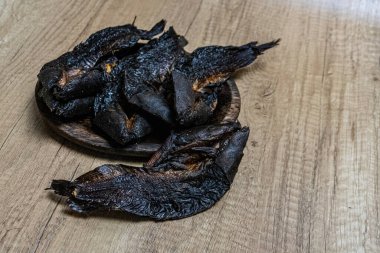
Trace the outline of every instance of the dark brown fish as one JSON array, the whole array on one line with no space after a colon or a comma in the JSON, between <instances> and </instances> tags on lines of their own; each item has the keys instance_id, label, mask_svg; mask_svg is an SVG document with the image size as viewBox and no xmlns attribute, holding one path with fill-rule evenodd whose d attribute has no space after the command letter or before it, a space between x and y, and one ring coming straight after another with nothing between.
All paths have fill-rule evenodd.
<instances>
[{"instance_id":1,"label":"dark brown fish","mask_svg":"<svg viewBox=\"0 0 380 253\"><path fill-rule=\"evenodd\" d=\"M38 89L37 94L37 103L40 109L46 113L49 113L53 117L57 119L65 121L78 119L88 115L92 115L93 111L93 105L96 97L87 97L75 99L68 101L59 101L55 99L45 87L42 87L40 83L37 86Z\"/></svg>"},{"instance_id":2,"label":"dark brown fish","mask_svg":"<svg viewBox=\"0 0 380 253\"><path fill-rule=\"evenodd\" d=\"M93 125L101 130L116 142L119 144L124 145L128 143L133 142L149 134L153 130L149 122L137 113L130 113L132 114L129 118L120 104L119 92L120 94L120 86L116 83L108 83L101 93L97 95L94 105L94 116L92 120Z\"/></svg>"},{"instance_id":3,"label":"dark brown fish","mask_svg":"<svg viewBox=\"0 0 380 253\"><path fill-rule=\"evenodd\" d=\"M167 140L161 149L145 167L134 167L123 165L103 165L79 177L72 182L63 180L53 180L51 187L57 194L69 197L68 202L72 210L82 213L97 210L117 210L141 216L146 216L157 220L178 219L190 216L203 211L214 205L229 189L238 168L249 133L249 129L245 127L241 128L236 122L231 124L206 126L191 129L178 133L173 133Z\"/></svg>"},{"instance_id":4,"label":"dark brown fish","mask_svg":"<svg viewBox=\"0 0 380 253\"><path fill-rule=\"evenodd\" d=\"M76 46L72 51L66 53L54 60L45 64L37 76L43 87L51 91L55 98L59 100L69 100L82 97L93 96L104 84L104 72L98 69L94 69L101 59L115 55L122 54L122 55L135 52L134 48L140 39L148 40L163 31L166 22L163 20L158 23L149 31L138 29L132 24L107 28L99 31L93 34L85 41Z\"/></svg>"},{"instance_id":5,"label":"dark brown fish","mask_svg":"<svg viewBox=\"0 0 380 253\"><path fill-rule=\"evenodd\" d=\"M216 89L231 76L233 72L252 63L258 56L268 49L278 45L279 39L262 45L257 45L257 42L252 42L239 47L231 46L221 47L223 46L211 46L199 48L189 55L182 55L181 59L177 62L172 74L175 93L175 106L177 114L177 120L181 126L190 126L204 124L211 116L217 104L217 100Z\"/></svg>"},{"instance_id":6,"label":"dark brown fish","mask_svg":"<svg viewBox=\"0 0 380 253\"><path fill-rule=\"evenodd\" d=\"M179 56L184 53L183 47L187 44L187 41L176 33L172 27L157 39L150 40L147 45L140 48L136 55L127 59L125 66L125 73L123 91L128 102L136 107L169 124L174 124L173 113L166 99L159 90L162 85L170 76L173 65Z\"/></svg>"},{"instance_id":7,"label":"dark brown fish","mask_svg":"<svg viewBox=\"0 0 380 253\"><path fill-rule=\"evenodd\" d=\"M237 70L251 64L263 51L278 45L279 39L259 46L256 41L240 46L211 46L199 48L191 53L185 52L186 39L176 33L172 27L158 38L152 38L163 32L165 24L163 19L148 31L139 29L132 24L104 29L93 34L85 41L76 46L73 50L44 65L38 76L37 103L54 116L64 120L73 120L85 116L89 116L94 127L104 133L113 144L125 145L137 141L152 132L172 132L158 151L141 168L118 164L114 165L106 164L96 168L72 181L60 180L53 180L51 187L56 194L68 197L68 204L74 212L84 213L97 210L116 210L158 220L179 219L199 213L211 207L228 191L236 173L249 135L249 127L241 127L239 123L209 124L218 103L218 93L223 83Z\"/></svg>"}]
</instances>

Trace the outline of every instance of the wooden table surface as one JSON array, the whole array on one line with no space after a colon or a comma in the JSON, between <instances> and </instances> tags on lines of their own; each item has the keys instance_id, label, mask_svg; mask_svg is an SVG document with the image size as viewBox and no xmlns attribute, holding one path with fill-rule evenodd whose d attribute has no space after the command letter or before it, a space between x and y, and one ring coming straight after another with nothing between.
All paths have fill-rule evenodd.
<instances>
[{"instance_id":1,"label":"wooden table surface","mask_svg":"<svg viewBox=\"0 0 380 253\"><path fill-rule=\"evenodd\" d=\"M379 190L380 86L380 2L373 0L301 0L241 1L235 0L129 1L83 1L1 0L0 6L0 252L380 252ZM126 215L100 215L83 217L72 214L61 199L44 190L54 178L70 179L106 162L128 162L86 151L52 135L41 120L34 99L36 76L42 64L70 49L93 32L105 27L131 22L136 14L138 27L148 28L163 17L189 40L188 50L208 44L237 45L254 40L264 42L281 37L281 45L260 57L255 64L241 71L235 76L242 95L242 109L239 121L251 128L251 134L237 175L230 191L210 210L186 219L164 222L143 221Z\"/></svg>"}]
</instances>

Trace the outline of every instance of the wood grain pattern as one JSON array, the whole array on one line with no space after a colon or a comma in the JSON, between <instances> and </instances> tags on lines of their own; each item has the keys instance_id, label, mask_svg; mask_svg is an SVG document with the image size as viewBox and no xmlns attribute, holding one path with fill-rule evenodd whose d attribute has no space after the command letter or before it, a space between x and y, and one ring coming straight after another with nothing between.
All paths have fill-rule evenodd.
<instances>
[{"instance_id":1,"label":"wood grain pattern","mask_svg":"<svg viewBox=\"0 0 380 253\"><path fill-rule=\"evenodd\" d=\"M0 213L0 252L380 252L379 194L380 86L380 2L375 0L291 0L245 1L241 0L181 1L168 0L158 1L138 0L83 1L1 0L0 5ZM106 162L126 162L82 150L61 139L52 138L39 116L33 97L37 73L43 63L68 50L92 32L104 27L132 21L136 14L138 26L149 27L163 17L190 40L189 49L208 44L243 44L253 39L263 42L281 37L281 45L262 56L253 66L241 71L235 76L242 98L240 121L251 128L249 144L231 189L216 206L201 214L183 220L166 222L153 222L120 215L79 217L71 214L60 199L43 190L53 178L70 179Z\"/></svg>"}]
</instances>

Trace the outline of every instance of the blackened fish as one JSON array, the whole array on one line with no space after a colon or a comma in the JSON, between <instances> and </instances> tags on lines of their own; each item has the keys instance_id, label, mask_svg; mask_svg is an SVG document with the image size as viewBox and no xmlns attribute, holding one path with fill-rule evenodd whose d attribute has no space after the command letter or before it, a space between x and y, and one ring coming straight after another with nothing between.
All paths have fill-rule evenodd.
<instances>
[{"instance_id":1,"label":"blackened fish","mask_svg":"<svg viewBox=\"0 0 380 253\"><path fill-rule=\"evenodd\" d=\"M53 180L51 187L57 194L69 197L68 202L72 210L83 213L95 210L117 210L141 216L146 216L157 220L178 219L190 216L203 211L214 205L229 189L238 168L249 133L249 129L245 127L241 128L236 124L201 127L187 130L184 132L171 135L159 153L162 157L158 160L156 154L149 164L143 167L134 167L123 165L103 165L79 177L72 182L63 180ZM210 129L212 134L208 137Z\"/></svg>"},{"instance_id":2,"label":"blackened fish","mask_svg":"<svg viewBox=\"0 0 380 253\"><path fill-rule=\"evenodd\" d=\"M94 33L85 41L76 46L73 50L73 54L80 55L83 59L77 59L79 62L74 65L80 65L89 68L93 67L101 57L108 55L113 55L122 50L128 50L137 44L140 39L145 40L150 40L155 36L163 32L166 22L165 20L161 20L148 31L139 29L132 24L128 24L121 26L109 27Z\"/></svg>"},{"instance_id":3,"label":"blackened fish","mask_svg":"<svg viewBox=\"0 0 380 253\"><path fill-rule=\"evenodd\" d=\"M182 36L177 35L173 28L171 28L157 39L150 40L147 45L142 47L134 56L129 58L125 63L119 66L125 66L125 74L123 92L129 103L154 116L169 124L173 124L173 115L166 99L159 90L161 86L167 79L170 75L174 63L180 55L184 53L183 47L188 43Z\"/></svg>"},{"instance_id":4,"label":"blackened fish","mask_svg":"<svg viewBox=\"0 0 380 253\"><path fill-rule=\"evenodd\" d=\"M206 123L212 114L217 104L217 97L215 91L218 85L226 81L231 75L235 71L250 64L261 54L268 49L278 45L279 40L257 46L257 42L252 42L239 47L231 46L212 46L202 47L197 49L189 55L182 55L181 59L177 62L172 74L175 93L175 105L179 124L183 126L192 126Z\"/></svg>"},{"instance_id":5,"label":"blackened fish","mask_svg":"<svg viewBox=\"0 0 380 253\"><path fill-rule=\"evenodd\" d=\"M173 155L176 156L179 152L184 153L184 151L190 150L193 154L199 153L201 150L205 150L210 151L210 149L214 144L219 142L222 137L240 129L241 127L239 123L232 123L207 125L194 127L186 130L184 130L178 133L174 132L169 136L165 142L155 154L153 154L149 161L145 165L145 167L153 169L159 167L160 164L166 164L168 160L173 160ZM193 152L194 151L200 151L198 152Z\"/></svg>"},{"instance_id":6,"label":"blackened fish","mask_svg":"<svg viewBox=\"0 0 380 253\"><path fill-rule=\"evenodd\" d=\"M103 58L107 56L111 56L121 51L125 52L132 49L137 44L140 39L148 40L163 31L166 22L163 20L158 23L149 31L141 30L130 24L103 29L93 34L85 41L76 46L72 51L66 53L54 60L45 64L38 75L39 80L43 86L53 93L56 99L63 100L69 100L81 97L92 96L101 88L104 83L103 77L103 72L98 69L93 69L98 62Z\"/></svg>"},{"instance_id":7,"label":"blackened fish","mask_svg":"<svg viewBox=\"0 0 380 253\"><path fill-rule=\"evenodd\" d=\"M37 102L42 110L50 114L54 117L58 119L66 121L67 120L72 120L81 118L85 116L91 115L93 112L93 104L95 100L95 97L87 97L75 99L68 101L59 101L54 98L47 89L46 87L42 87L39 83L38 86L39 88L37 92Z\"/></svg>"},{"instance_id":8,"label":"blackened fish","mask_svg":"<svg viewBox=\"0 0 380 253\"><path fill-rule=\"evenodd\" d=\"M101 130L119 144L123 145L137 140L149 134L152 129L149 122L137 113L133 113L129 118L120 104L119 93L120 87L117 82L115 83L108 83L101 93L97 95L94 105L94 116L92 120L93 125Z\"/></svg>"}]
</instances>

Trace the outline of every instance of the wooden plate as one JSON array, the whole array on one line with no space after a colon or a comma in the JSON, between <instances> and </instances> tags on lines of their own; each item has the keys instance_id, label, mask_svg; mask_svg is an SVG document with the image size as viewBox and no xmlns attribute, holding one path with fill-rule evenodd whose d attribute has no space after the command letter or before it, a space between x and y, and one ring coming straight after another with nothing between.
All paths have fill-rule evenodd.
<instances>
[{"instance_id":1,"label":"wooden plate","mask_svg":"<svg viewBox=\"0 0 380 253\"><path fill-rule=\"evenodd\" d=\"M135 157L150 157L161 145L167 136L150 135L139 141L138 143L129 145L124 147L117 146L107 140L103 134L94 130L91 125L91 120L87 118L73 122L62 122L54 118L46 110L43 103L39 100L37 94L40 86L37 82L35 93L38 107L44 121L55 133L74 143L86 148L108 154ZM228 79L218 95L218 104L211 122L229 122L236 121L240 112L241 98L237 86L233 79Z\"/></svg>"}]
</instances>

